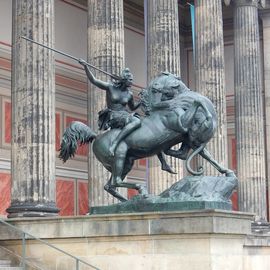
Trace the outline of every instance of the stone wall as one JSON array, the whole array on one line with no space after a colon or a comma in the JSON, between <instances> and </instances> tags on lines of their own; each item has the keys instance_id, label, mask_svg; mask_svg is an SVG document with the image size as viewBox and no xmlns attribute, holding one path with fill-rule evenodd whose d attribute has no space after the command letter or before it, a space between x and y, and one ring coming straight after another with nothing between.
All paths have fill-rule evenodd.
<instances>
[{"instance_id":1,"label":"stone wall","mask_svg":"<svg viewBox=\"0 0 270 270\"><path fill-rule=\"evenodd\" d=\"M146 269L161 270L176 270L180 269L191 270L203 269L208 270L229 270L233 269L244 270L263 270L268 269L270 260L270 250L269 241L261 242L264 238L257 236L256 241L251 234L251 221L254 215L241 213L224 211L207 210L203 211L156 213L117 215L106 215L71 218L52 218L15 220L11 223L36 236L41 237L60 248L84 260L102 270L116 270L132 268L138 270ZM33 240L28 239L27 244L27 256L32 263L50 265L51 269L72 269L74 265L74 260L53 251ZM17 253L21 253L21 243L18 236L1 225L0 230L0 245ZM91 269L83 267L79 269Z\"/></svg>"}]
</instances>

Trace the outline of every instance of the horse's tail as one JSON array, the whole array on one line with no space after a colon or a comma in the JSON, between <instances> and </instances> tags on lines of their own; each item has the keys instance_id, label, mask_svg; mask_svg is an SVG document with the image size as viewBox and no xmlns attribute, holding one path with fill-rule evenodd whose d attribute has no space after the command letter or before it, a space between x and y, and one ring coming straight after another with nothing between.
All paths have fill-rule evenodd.
<instances>
[{"instance_id":1,"label":"horse's tail","mask_svg":"<svg viewBox=\"0 0 270 270\"><path fill-rule=\"evenodd\" d=\"M189 154L186 160L185 165L186 168L189 173L193 175L201 175L205 172L204 171L203 167L199 167L197 171L195 171L191 168L190 163L193 158L197 155L205 148L206 144L207 143L204 143L202 144L196 149Z\"/></svg>"},{"instance_id":2,"label":"horse's tail","mask_svg":"<svg viewBox=\"0 0 270 270\"><path fill-rule=\"evenodd\" d=\"M89 127L83 123L78 121L72 121L70 125L65 131L63 135L60 149L59 158L65 162L71 157L74 157L76 151L78 147L78 140L80 143L80 145L85 144L90 142L90 143L97 137L96 133L92 131L90 127Z\"/></svg>"}]
</instances>

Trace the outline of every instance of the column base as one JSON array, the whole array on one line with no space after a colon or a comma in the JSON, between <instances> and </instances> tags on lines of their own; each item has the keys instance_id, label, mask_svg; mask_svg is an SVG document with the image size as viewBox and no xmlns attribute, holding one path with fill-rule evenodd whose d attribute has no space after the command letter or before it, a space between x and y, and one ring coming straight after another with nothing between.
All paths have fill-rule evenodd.
<instances>
[{"instance_id":1,"label":"column base","mask_svg":"<svg viewBox=\"0 0 270 270\"><path fill-rule=\"evenodd\" d=\"M252 233L257 234L268 234L270 231L270 223L265 220L257 220L259 221L255 221L251 223L251 225Z\"/></svg>"},{"instance_id":2,"label":"column base","mask_svg":"<svg viewBox=\"0 0 270 270\"><path fill-rule=\"evenodd\" d=\"M25 203L14 203L6 210L8 213L8 218L29 217L42 217L57 216L60 210L56 207L55 203L32 203L26 202L28 203L23 202Z\"/></svg>"}]
</instances>

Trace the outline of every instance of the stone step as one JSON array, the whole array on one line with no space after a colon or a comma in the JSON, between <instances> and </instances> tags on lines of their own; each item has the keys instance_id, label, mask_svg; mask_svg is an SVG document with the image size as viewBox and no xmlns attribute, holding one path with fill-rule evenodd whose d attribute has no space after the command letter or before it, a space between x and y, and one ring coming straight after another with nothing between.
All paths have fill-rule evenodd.
<instances>
[{"instance_id":1,"label":"stone step","mask_svg":"<svg viewBox=\"0 0 270 270\"><path fill-rule=\"evenodd\" d=\"M0 270L23 270L23 268L22 267L14 266L0 266Z\"/></svg>"},{"instance_id":2,"label":"stone step","mask_svg":"<svg viewBox=\"0 0 270 270\"><path fill-rule=\"evenodd\" d=\"M0 270L21 270L24 268L20 267L15 267L11 266L11 261L9 260L0 260Z\"/></svg>"},{"instance_id":3,"label":"stone step","mask_svg":"<svg viewBox=\"0 0 270 270\"><path fill-rule=\"evenodd\" d=\"M4 267L9 266L11 265L11 261L9 260L1 260L0 258L0 267Z\"/></svg>"}]
</instances>

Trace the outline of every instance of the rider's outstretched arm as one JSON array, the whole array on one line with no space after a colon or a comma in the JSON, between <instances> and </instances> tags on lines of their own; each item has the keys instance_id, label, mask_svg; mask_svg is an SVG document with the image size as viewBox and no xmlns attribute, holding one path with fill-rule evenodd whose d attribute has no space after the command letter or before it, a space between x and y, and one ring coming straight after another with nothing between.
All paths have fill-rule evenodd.
<instances>
[{"instance_id":1,"label":"rider's outstretched arm","mask_svg":"<svg viewBox=\"0 0 270 270\"><path fill-rule=\"evenodd\" d=\"M99 88L103 90L109 90L109 86L110 84L108 83L95 78L95 77L91 71L90 70L87 64L88 63L81 59L80 58L79 62L84 68L88 78L91 83L92 83Z\"/></svg>"}]
</instances>

